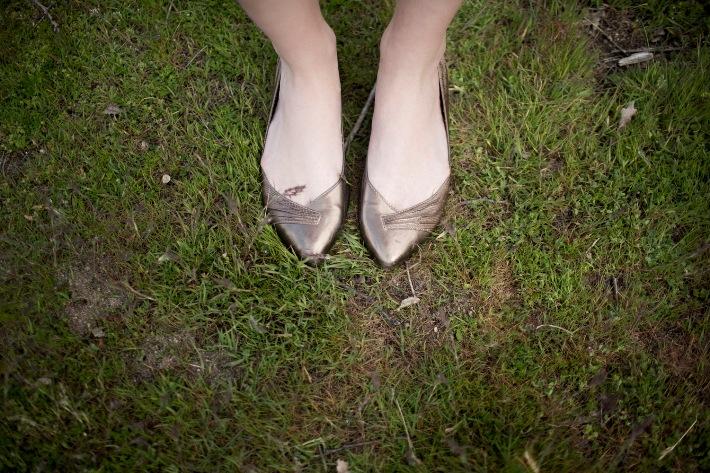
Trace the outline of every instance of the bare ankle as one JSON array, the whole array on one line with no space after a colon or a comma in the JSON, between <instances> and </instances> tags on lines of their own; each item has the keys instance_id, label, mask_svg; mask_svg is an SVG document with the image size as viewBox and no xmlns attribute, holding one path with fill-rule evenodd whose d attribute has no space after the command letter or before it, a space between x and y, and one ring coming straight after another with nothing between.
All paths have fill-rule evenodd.
<instances>
[{"instance_id":1,"label":"bare ankle","mask_svg":"<svg viewBox=\"0 0 710 473\"><path fill-rule=\"evenodd\" d=\"M322 73L324 69L335 67L337 71L337 54L336 37L334 31L324 22L321 26L310 33L307 38L303 38L302 43L299 48L291 48L287 51L277 51L281 59L292 73L299 76L307 76L315 72Z\"/></svg>"},{"instance_id":2,"label":"bare ankle","mask_svg":"<svg viewBox=\"0 0 710 473\"><path fill-rule=\"evenodd\" d=\"M409 33L403 34L391 25L384 30L380 43L380 67L385 67L392 70L388 72L400 71L404 74L428 73L437 65L443 56L445 49L445 36L439 40L435 38L429 39L418 38L414 40Z\"/></svg>"}]
</instances>

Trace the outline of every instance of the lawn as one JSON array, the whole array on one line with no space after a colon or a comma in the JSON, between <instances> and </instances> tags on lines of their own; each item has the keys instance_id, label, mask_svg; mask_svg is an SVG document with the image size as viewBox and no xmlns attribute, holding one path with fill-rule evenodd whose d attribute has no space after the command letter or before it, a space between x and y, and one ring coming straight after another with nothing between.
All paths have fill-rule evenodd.
<instances>
[{"instance_id":1,"label":"lawn","mask_svg":"<svg viewBox=\"0 0 710 473\"><path fill-rule=\"evenodd\" d=\"M709 12L699 0L628 2L466 0L449 33L453 187L442 226L405 266L382 271L367 254L357 228L357 196L368 137L368 117L347 152L347 177L354 190L346 226L328 259L317 269L304 264L283 246L264 220L258 162L268 112L275 56L268 43L233 1L43 0L54 23L33 1L9 0L0 5L0 375L0 471L337 471L349 471L497 471L520 472L593 471L697 471L710 469L710 73ZM322 8L338 36L346 135L364 106L376 74L379 35L389 19L391 0L328 0ZM652 60L620 68L617 60L648 46L655 52ZM637 111L622 127L622 109Z\"/></svg>"}]
</instances>

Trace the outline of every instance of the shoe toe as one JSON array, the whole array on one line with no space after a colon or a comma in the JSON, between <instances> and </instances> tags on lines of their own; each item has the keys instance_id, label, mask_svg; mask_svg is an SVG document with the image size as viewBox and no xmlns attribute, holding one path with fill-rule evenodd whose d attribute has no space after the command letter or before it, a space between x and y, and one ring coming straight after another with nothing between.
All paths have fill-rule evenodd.
<instances>
[{"instance_id":1,"label":"shoe toe","mask_svg":"<svg viewBox=\"0 0 710 473\"><path fill-rule=\"evenodd\" d=\"M371 226L367 227L369 230L363 230L364 237L368 248L379 264L385 268L393 267L408 257L416 248L419 243L426 238L427 234L421 231L407 230L385 230L380 224L379 228Z\"/></svg>"},{"instance_id":2,"label":"shoe toe","mask_svg":"<svg viewBox=\"0 0 710 473\"><path fill-rule=\"evenodd\" d=\"M310 263L317 263L323 260L325 255L332 245L342 224L347 209L348 197L347 185L341 179L307 206L300 205L280 194L273 188L266 178L264 178L264 197L266 204L268 217L283 242L292 249L301 258Z\"/></svg>"},{"instance_id":3,"label":"shoe toe","mask_svg":"<svg viewBox=\"0 0 710 473\"><path fill-rule=\"evenodd\" d=\"M340 225L340 219L329 216L321 216L320 221L317 225L281 223L275 223L274 226L281 239L303 260L315 262L324 258L327 252L333 243Z\"/></svg>"},{"instance_id":4,"label":"shoe toe","mask_svg":"<svg viewBox=\"0 0 710 473\"><path fill-rule=\"evenodd\" d=\"M392 267L407 258L416 247L420 243L430 235L440 220L448 188L448 178L430 198L408 209L397 211L377 192L365 173L361 197L360 218L361 230L366 245L381 266L386 267Z\"/></svg>"}]
</instances>

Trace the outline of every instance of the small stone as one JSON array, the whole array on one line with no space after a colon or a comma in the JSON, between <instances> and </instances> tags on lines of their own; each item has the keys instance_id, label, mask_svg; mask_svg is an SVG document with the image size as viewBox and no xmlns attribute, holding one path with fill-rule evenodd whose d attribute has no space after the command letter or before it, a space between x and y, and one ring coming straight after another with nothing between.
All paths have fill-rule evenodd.
<instances>
[{"instance_id":1,"label":"small stone","mask_svg":"<svg viewBox=\"0 0 710 473\"><path fill-rule=\"evenodd\" d=\"M162 184L168 184L171 180L171 176L167 174L163 174L161 180Z\"/></svg>"}]
</instances>

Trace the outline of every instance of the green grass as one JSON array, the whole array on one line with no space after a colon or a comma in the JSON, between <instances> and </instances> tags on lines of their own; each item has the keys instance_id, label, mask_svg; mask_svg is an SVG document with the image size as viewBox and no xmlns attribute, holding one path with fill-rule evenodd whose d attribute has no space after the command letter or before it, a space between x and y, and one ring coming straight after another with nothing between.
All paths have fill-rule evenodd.
<instances>
[{"instance_id":1,"label":"green grass","mask_svg":"<svg viewBox=\"0 0 710 473\"><path fill-rule=\"evenodd\" d=\"M275 57L267 42L234 3L203 0L186 2L69 0L47 4L61 28L56 34L33 3L15 0L2 5L0 36L0 273L1 363L0 469L9 471L110 470L228 471L334 471L337 459L347 460L351 471L534 471L534 461L542 471L697 471L710 468L709 363L710 109L708 28L700 2L648 2L641 7L621 1L606 10L605 27L622 17L634 25L628 41L650 40L659 27L668 31L660 44L685 48L658 55L648 64L621 69L608 68L609 45L584 23L585 4L572 2L467 1L450 29L451 130L454 188L440 235L415 254L407 267L382 271L369 258L356 230L356 192L344 231L325 264L316 270L298 261L263 222L258 165ZM378 38L388 19L391 2L329 0L323 8L339 39L346 131L352 127L376 76ZM357 190L367 145L366 125L348 152L347 177ZM633 100L638 112L627 127L618 129L620 110ZM411 295L410 282L422 302L397 312L398 302ZM110 103L122 109L116 117L102 113ZM664 459L659 456L693 427Z\"/></svg>"}]
</instances>

